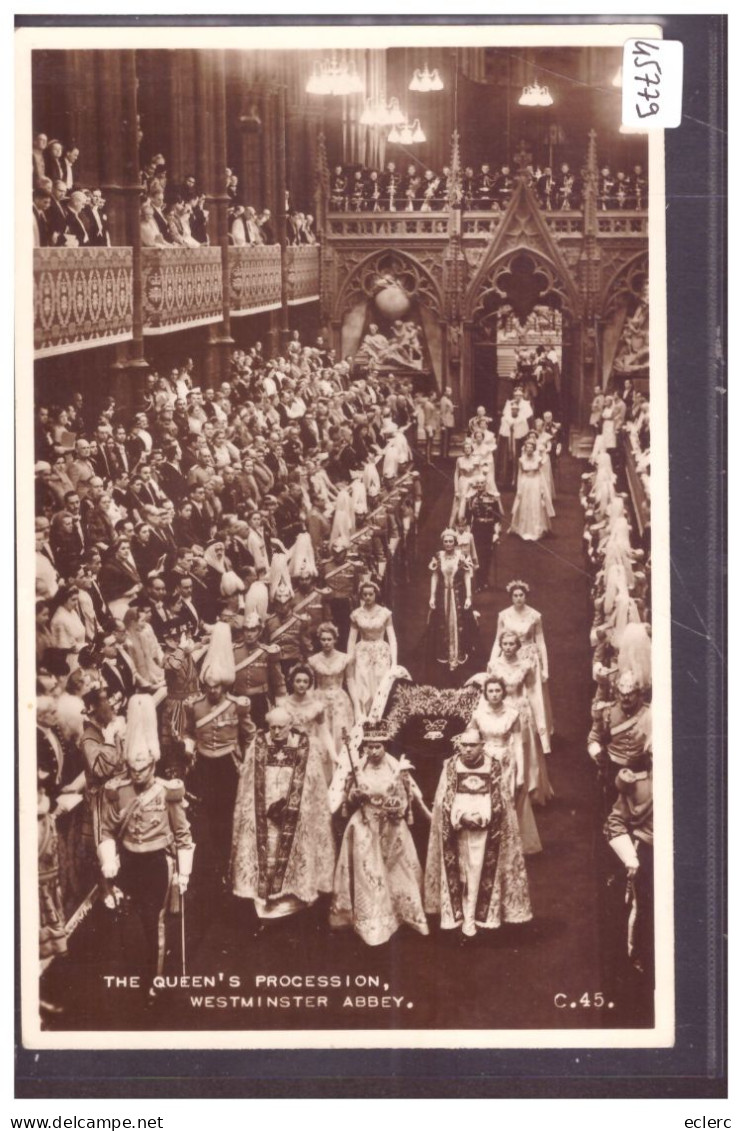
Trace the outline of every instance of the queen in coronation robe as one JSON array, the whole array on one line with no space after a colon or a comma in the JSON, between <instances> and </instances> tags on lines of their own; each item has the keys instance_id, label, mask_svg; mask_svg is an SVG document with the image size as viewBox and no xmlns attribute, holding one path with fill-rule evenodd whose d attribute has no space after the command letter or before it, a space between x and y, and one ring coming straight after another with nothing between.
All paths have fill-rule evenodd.
<instances>
[{"instance_id":1,"label":"queen in coronation robe","mask_svg":"<svg viewBox=\"0 0 742 1131\"><path fill-rule=\"evenodd\" d=\"M413 801L427 813L419 791L409 775L409 765L404 758L399 761L386 752L388 733L384 723L364 723L361 764L350 771L346 779L343 810L354 810L345 831L336 869L330 921L332 927L352 926L365 943L372 946L386 943L401 925L405 924L425 936L429 931L422 900L422 871L408 825L412 820Z\"/></svg>"},{"instance_id":2,"label":"queen in coronation robe","mask_svg":"<svg viewBox=\"0 0 742 1131\"><path fill-rule=\"evenodd\" d=\"M256 912L261 919L286 917L314 903L320 894L332 892L335 855L328 791L320 757L311 747L307 735L292 726L290 717L284 709L276 708L267 714L268 732L258 731L246 754L239 782L234 817L231 866L233 890L236 896L254 900Z\"/></svg>"},{"instance_id":3,"label":"queen in coronation robe","mask_svg":"<svg viewBox=\"0 0 742 1131\"><path fill-rule=\"evenodd\" d=\"M527 878L502 765L494 755L488 752L478 730L470 728L454 740L455 754L445 761L434 801L425 875L425 910L430 915L439 915L442 930L460 929L463 942L476 935L478 930L499 928L505 923L524 923L532 918Z\"/></svg>"}]
</instances>

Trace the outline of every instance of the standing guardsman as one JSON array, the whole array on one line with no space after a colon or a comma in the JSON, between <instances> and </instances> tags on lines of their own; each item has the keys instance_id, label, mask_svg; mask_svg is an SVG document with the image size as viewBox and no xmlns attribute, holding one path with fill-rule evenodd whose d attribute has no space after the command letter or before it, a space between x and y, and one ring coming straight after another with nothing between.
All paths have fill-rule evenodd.
<instances>
[{"instance_id":1,"label":"standing guardsman","mask_svg":"<svg viewBox=\"0 0 742 1131\"><path fill-rule=\"evenodd\" d=\"M194 822L199 846L199 857L196 880L203 885L207 896L215 896L226 890L231 842L232 821L239 774L245 751L255 735L249 698L228 693L236 678L235 663L230 626L221 620L214 627L201 671L201 681L206 693L185 706L184 745L192 766L187 778L189 793L195 800Z\"/></svg>"},{"instance_id":2,"label":"standing guardsman","mask_svg":"<svg viewBox=\"0 0 742 1131\"><path fill-rule=\"evenodd\" d=\"M140 918L144 940L144 951L139 966L142 987L150 999L155 998L153 979L162 973L165 950L165 913L171 882L175 882L181 894L185 893L192 868L194 846L184 804L184 786L182 781L161 779L154 774L159 753L156 712L152 696L134 695L129 702L124 750L125 772L109 780L103 787L98 854L103 876L125 895Z\"/></svg>"}]
</instances>

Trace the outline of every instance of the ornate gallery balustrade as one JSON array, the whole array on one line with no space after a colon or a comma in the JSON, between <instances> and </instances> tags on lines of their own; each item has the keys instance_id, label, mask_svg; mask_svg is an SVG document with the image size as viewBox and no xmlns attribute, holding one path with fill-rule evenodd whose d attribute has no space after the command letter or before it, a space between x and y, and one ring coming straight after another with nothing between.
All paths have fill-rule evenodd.
<instances>
[{"instance_id":1,"label":"ornate gallery balustrade","mask_svg":"<svg viewBox=\"0 0 742 1131\"><path fill-rule=\"evenodd\" d=\"M34 350L38 358L88 347L106 345L132 338L133 328L132 249L125 247L82 249L34 248Z\"/></svg>"},{"instance_id":2,"label":"ornate gallery balustrade","mask_svg":"<svg viewBox=\"0 0 742 1131\"><path fill-rule=\"evenodd\" d=\"M34 352L38 358L132 339L134 332L133 250L127 247L105 248L34 248ZM141 318L143 335L161 334L221 321L223 314L223 285L222 254L220 247L190 248L169 247L141 249ZM229 248L229 309L233 317L282 307L282 257L279 245ZM291 306L319 299L319 246L302 246L285 248L286 302Z\"/></svg>"},{"instance_id":3,"label":"ornate gallery balustrade","mask_svg":"<svg viewBox=\"0 0 742 1131\"><path fill-rule=\"evenodd\" d=\"M328 214L328 234L332 240L385 239L405 241L418 241L422 239L433 241L448 239L452 227L448 211L423 213L404 212L351 214L344 212ZM648 227L646 212L600 211L597 215L597 236L647 237ZM483 243L493 238L504 219L506 212L473 211L461 213L461 236L467 243ZM545 223L557 241L570 238L580 239L584 236L585 224L583 211L566 211L542 212Z\"/></svg>"}]
</instances>

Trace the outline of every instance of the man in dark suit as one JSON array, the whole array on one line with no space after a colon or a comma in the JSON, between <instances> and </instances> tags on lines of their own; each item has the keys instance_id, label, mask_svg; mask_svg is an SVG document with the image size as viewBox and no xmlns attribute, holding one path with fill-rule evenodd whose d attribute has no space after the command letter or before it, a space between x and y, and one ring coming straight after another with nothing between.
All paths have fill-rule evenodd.
<instances>
[{"instance_id":1,"label":"man in dark suit","mask_svg":"<svg viewBox=\"0 0 742 1131\"><path fill-rule=\"evenodd\" d=\"M163 190L159 189L150 194L150 201L152 205L154 218L160 233L168 244L174 242L168 221L164 214L164 195Z\"/></svg>"},{"instance_id":2,"label":"man in dark suit","mask_svg":"<svg viewBox=\"0 0 742 1131\"><path fill-rule=\"evenodd\" d=\"M48 226L49 242L50 246L64 245L64 236L67 226L67 214L65 203L67 192L66 186L63 180L55 180L52 186L49 208L46 217Z\"/></svg>"},{"instance_id":3,"label":"man in dark suit","mask_svg":"<svg viewBox=\"0 0 742 1131\"><path fill-rule=\"evenodd\" d=\"M35 189L33 195L34 243L34 247L45 247L50 245L50 234L48 216L51 203L51 196L42 189Z\"/></svg>"},{"instance_id":4,"label":"man in dark suit","mask_svg":"<svg viewBox=\"0 0 742 1131\"><path fill-rule=\"evenodd\" d=\"M150 611L150 620L151 626L160 644L164 640L167 629L171 619L165 603L167 590L163 575L159 572L150 574L147 580L146 596L139 599L142 606Z\"/></svg>"}]
</instances>

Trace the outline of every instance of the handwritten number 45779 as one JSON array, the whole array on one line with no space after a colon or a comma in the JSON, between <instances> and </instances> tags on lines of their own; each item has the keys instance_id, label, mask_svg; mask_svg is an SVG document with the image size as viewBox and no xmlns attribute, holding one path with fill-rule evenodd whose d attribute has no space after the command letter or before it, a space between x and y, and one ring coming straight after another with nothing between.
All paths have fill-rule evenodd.
<instances>
[{"instance_id":1,"label":"handwritten number 45779","mask_svg":"<svg viewBox=\"0 0 742 1131\"><path fill-rule=\"evenodd\" d=\"M638 117L643 119L655 115L659 112L660 82L662 71L660 64L651 52L659 50L658 44L637 40L632 54L635 68L634 80L638 83L643 85L643 89L637 91L637 98L643 99L647 107L643 110L638 102L635 108ZM643 71L648 67L652 67L652 71Z\"/></svg>"}]
</instances>

